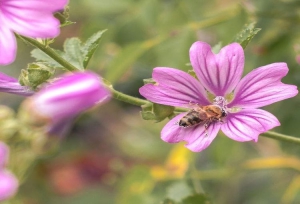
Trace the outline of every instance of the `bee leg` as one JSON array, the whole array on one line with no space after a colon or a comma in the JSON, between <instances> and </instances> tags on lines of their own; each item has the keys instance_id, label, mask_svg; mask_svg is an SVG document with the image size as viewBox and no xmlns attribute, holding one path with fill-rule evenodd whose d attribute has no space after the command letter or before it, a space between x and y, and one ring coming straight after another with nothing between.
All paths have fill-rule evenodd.
<instances>
[{"instance_id":1,"label":"bee leg","mask_svg":"<svg viewBox=\"0 0 300 204\"><path fill-rule=\"evenodd\" d=\"M220 118L219 117L218 122L223 123L224 123L226 122L222 119Z\"/></svg>"},{"instance_id":2,"label":"bee leg","mask_svg":"<svg viewBox=\"0 0 300 204\"><path fill-rule=\"evenodd\" d=\"M205 136L208 136L208 128L210 124L211 123L206 123L204 124L205 132Z\"/></svg>"}]
</instances>

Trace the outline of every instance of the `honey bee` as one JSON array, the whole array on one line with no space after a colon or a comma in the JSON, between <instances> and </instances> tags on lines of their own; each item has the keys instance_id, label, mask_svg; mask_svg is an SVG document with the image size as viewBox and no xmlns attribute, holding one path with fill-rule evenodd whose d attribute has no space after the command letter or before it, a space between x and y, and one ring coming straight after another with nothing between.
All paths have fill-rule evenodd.
<instances>
[{"instance_id":1,"label":"honey bee","mask_svg":"<svg viewBox=\"0 0 300 204\"><path fill-rule=\"evenodd\" d=\"M204 123L205 130L207 130L207 129L212 122L217 121L222 121L222 117L223 119L227 114L225 109L218 105L213 105L201 106L197 105L197 107L191 110L184 116L179 120L178 125L185 128L191 127L197 125L201 123Z\"/></svg>"}]
</instances>

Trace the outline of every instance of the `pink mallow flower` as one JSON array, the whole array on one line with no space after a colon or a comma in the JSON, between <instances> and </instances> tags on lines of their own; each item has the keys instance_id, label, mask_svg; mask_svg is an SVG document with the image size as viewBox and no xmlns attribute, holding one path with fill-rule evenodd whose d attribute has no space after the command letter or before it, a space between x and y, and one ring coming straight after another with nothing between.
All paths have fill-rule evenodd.
<instances>
[{"instance_id":1,"label":"pink mallow flower","mask_svg":"<svg viewBox=\"0 0 300 204\"><path fill-rule=\"evenodd\" d=\"M188 113L182 113L173 118L166 124L161 133L162 140L171 143L177 143L181 141L187 142L186 147L193 151L198 152L207 148L214 139L220 129L228 137L234 140L241 142L254 140L256 143L260 134L280 125L279 121L275 116L268 112L259 108L297 95L298 91L296 86L292 85L283 84L280 80L287 74L288 70L286 63L275 63L260 67L253 70L243 78L241 80L244 64L244 53L242 47L237 43L230 44L221 49L217 55L213 53L209 44L202 42L195 42L190 49L190 60L198 80L185 72L176 69L164 67L158 67L154 69L152 77L156 82L156 84L147 84L140 88L140 93L147 99L155 103L192 109L196 109L205 106L212 105L223 111L222 116L219 120L215 119L208 121L203 121L198 124L187 127L180 126L180 121ZM215 96L211 102L208 97L208 91Z\"/></svg>"},{"instance_id":2,"label":"pink mallow flower","mask_svg":"<svg viewBox=\"0 0 300 204\"><path fill-rule=\"evenodd\" d=\"M0 142L0 201L2 201L8 199L13 196L16 192L18 188L18 181L13 174L12 174L5 169L5 166L7 162L8 158L8 153L9 151L7 146L2 142Z\"/></svg>"},{"instance_id":3,"label":"pink mallow flower","mask_svg":"<svg viewBox=\"0 0 300 204\"><path fill-rule=\"evenodd\" d=\"M17 46L15 37L14 32L19 34L25 36L33 38L54 38L59 34L60 30L60 21L53 16L54 12L65 9L63 8L68 4L68 0L0 0L0 64L5 65L13 62L15 58Z\"/></svg>"},{"instance_id":4,"label":"pink mallow flower","mask_svg":"<svg viewBox=\"0 0 300 204\"><path fill-rule=\"evenodd\" d=\"M38 120L43 121L47 124L47 131L49 135L61 136L64 135L71 125L73 121L73 119L81 113L101 103L107 102L111 97L111 93L104 85L99 76L91 72L77 72L70 74L61 76L60 78L52 83L47 85L35 94L27 99L24 104L28 111Z\"/></svg>"}]
</instances>

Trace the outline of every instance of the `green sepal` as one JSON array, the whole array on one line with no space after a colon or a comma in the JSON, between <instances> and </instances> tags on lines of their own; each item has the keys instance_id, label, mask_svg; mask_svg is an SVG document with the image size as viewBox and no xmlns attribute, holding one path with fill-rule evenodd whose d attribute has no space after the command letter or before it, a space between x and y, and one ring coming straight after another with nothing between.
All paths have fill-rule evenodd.
<instances>
[{"instance_id":1,"label":"green sepal","mask_svg":"<svg viewBox=\"0 0 300 204\"><path fill-rule=\"evenodd\" d=\"M188 74L189 74L193 77L197 79L197 76L194 70L188 70Z\"/></svg>"},{"instance_id":2,"label":"green sepal","mask_svg":"<svg viewBox=\"0 0 300 204\"><path fill-rule=\"evenodd\" d=\"M143 83L146 84L156 84L156 81L152 78L146 78L148 79L143 79Z\"/></svg>"},{"instance_id":3,"label":"green sepal","mask_svg":"<svg viewBox=\"0 0 300 204\"><path fill-rule=\"evenodd\" d=\"M69 21L69 6L66 6L63 12L57 12L53 15L60 21L61 26L60 24L60 27L64 27L70 25L75 24L75 22Z\"/></svg>"},{"instance_id":4,"label":"green sepal","mask_svg":"<svg viewBox=\"0 0 300 204\"><path fill-rule=\"evenodd\" d=\"M246 24L243 28L236 36L233 41L233 42L237 42L245 49L248 44L252 39L261 29L262 28L255 28L255 22L248 24Z\"/></svg>"},{"instance_id":5,"label":"green sepal","mask_svg":"<svg viewBox=\"0 0 300 204\"><path fill-rule=\"evenodd\" d=\"M175 108L171 106L169 106L158 104L153 103L149 103L142 106L142 108L141 115L144 120L154 120L157 122L159 122L172 115L173 115L174 110Z\"/></svg>"},{"instance_id":6,"label":"green sepal","mask_svg":"<svg viewBox=\"0 0 300 204\"><path fill-rule=\"evenodd\" d=\"M42 63L40 63L36 62L38 63L33 63L29 64L26 70L24 69L21 70L21 73L19 77L19 83L22 85L28 86L34 89L35 89L41 84L45 82L54 75L54 70L50 67L49 67Z\"/></svg>"},{"instance_id":7,"label":"green sepal","mask_svg":"<svg viewBox=\"0 0 300 204\"><path fill-rule=\"evenodd\" d=\"M30 84L28 80L28 74L27 70L23 69L22 69L20 74L18 80L20 84L20 85L25 86L29 86Z\"/></svg>"}]
</instances>

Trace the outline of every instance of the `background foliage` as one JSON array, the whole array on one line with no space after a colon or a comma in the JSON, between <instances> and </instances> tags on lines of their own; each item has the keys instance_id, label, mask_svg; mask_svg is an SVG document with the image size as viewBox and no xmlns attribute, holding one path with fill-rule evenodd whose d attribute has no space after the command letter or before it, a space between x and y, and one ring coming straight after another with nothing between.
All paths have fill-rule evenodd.
<instances>
[{"instance_id":1,"label":"background foliage","mask_svg":"<svg viewBox=\"0 0 300 204\"><path fill-rule=\"evenodd\" d=\"M80 117L71 132L62 142L60 149L56 154L40 159L30 171L27 181L21 188L18 197L23 203L33 204L38 203L49 204L64 203L69 204L90 203L143 204L162 203L166 204L181 203L188 204L211 203L300 203L300 149L298 145L274 141L268 138L260 137L258 143L237 143L220 134L206 151L199 153L193 153L183 147L183 143L177 145L164 143L160 138L160 131L167 120L157 123L142 120L140 116L140 107L136 107L113 100L109 103ZM287 62L290 69L288 76L283 79L285 83L300 85L300 67L295 58L300 51L300 25L300 0L250 0L246 1L230 0L190 0L186 1L174 0L70 0L70 18L75 24L62 28L62 32L53 45L61 50L66 38L80 37L82 42L98 31L106 29L99 47L88 66L92 70L99 73L111 82L117 90L139 97L138 88L143 85L143 78L151 78L152 69L157 66L178 68L186 71L190 69L188 51L192 43L197 40L205 41L213 45L220 43L225 45L233 41L244 25L256 21L256 27L262 29L245 49L246 61L244 75L253 69L274 62ZM299 96L270 106L265 108L278 117L282 125L274 130L299 137L300 103ZM19 42L17 61L9 66L3 67L1 71L17 77L20 70L33 60L30 56L31 47ZM0 103L16 109L22 97L1 94Z\"/></svg>"}]
</instances>

